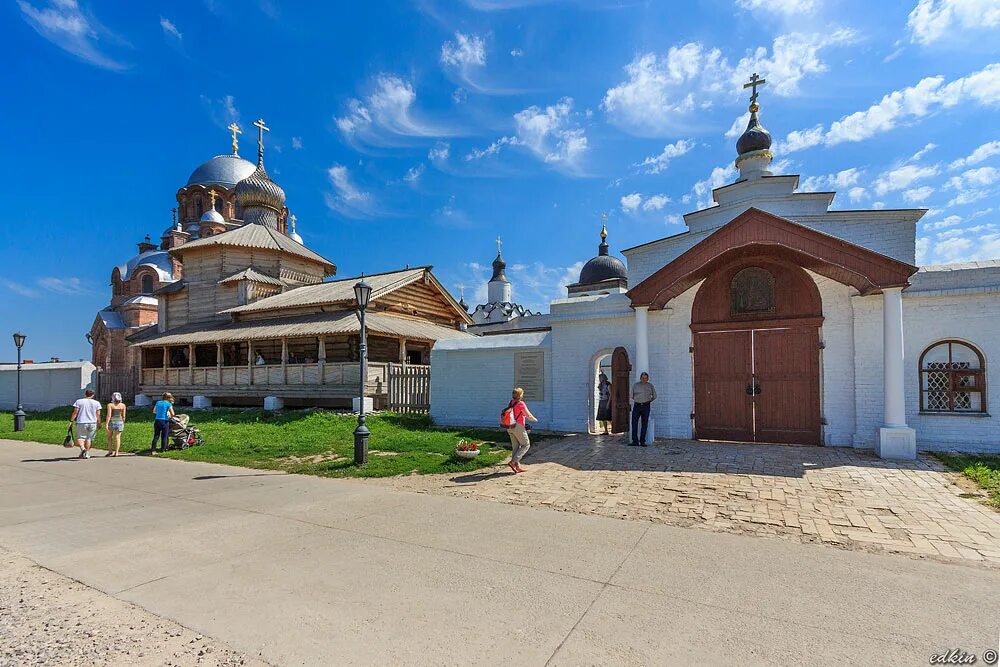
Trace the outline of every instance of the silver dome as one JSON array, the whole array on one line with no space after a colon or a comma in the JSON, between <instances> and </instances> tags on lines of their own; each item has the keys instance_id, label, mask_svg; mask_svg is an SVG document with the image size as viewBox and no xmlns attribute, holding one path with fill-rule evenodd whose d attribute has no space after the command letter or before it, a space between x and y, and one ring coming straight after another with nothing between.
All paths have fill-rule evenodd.
<instances>
[{"instance_id":1,"label":"silver dome","mask_svg":"<svg viewBox=\"0 0 1000 667\"><path fill-rule=\"evenodd\" d=\"M225 224L225 219L218 211L213 208L211 208L201 216L200 221L202 223L208 223Z\"/></svg>"},{"instance_id":2,"label":"silver dome","mask_svg":"<svg viewBox=\"0 0 1000 667\"><path fill-rule=\"evenodd\" d=\"M167 251L157 249L148 251L138 255L132 258L126 263L117 267L123 281L130 280L135 270L141 266L148 266L155 269L161 282L171 282L174 280L173 273L173 264Z\"/></svg>"},{"instance_id":3,"label":"silver dome","mask_svg":"<svg viewBox=\"0 0 1000 667\"><path fill-rule=\"evenodd\" d=\"M302 238L298 233L293 231L289 234L289 238L293 240L302 245L304 245L304 242Z\"/></svg>"},{"instance_id":4,"label":"silver dome","mask_svg":"<svg viewBox=\"0 0 1000 667\"><path fill-rule=\"evenodd\" d=\"M229 188L233 187L238 183L252 174L256 168L253 163L236 155L226 154L216 156L197 167L188 179L187 186L196 185L209 185L216 184Z\"/></svg>"}]
</instances>

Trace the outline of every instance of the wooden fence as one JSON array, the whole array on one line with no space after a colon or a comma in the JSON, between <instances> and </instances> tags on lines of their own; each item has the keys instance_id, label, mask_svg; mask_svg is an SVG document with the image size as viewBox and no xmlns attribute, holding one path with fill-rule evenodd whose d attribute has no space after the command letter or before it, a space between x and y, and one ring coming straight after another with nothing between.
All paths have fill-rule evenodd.
<instances>
[{"instance_id":1,"label":"wooden fence","mask_svg":"<svg viewBox=\"0 0 1000 667\"><path fill-rule=\"evenodd\" d=\"M387 409L394 412L418 412L425 413L430 411L430 366L422 365L398 364L389 364L388 373L388 384Z\"/></svg>"},{"instance_id":2,"label":"wooden fence","mask_svg":"<svg viewBox=\"0 0 1000 667\"><path fill-rule=\"evenodd\" d=\"M133 401L138 389L138 374L136 369L130 369L108 370L98 369L96 376L95 391L97 400L103 403L109 402L113 393L117 392L121 393L124 401L129 404Z\"/></svg>"}]
</instances>

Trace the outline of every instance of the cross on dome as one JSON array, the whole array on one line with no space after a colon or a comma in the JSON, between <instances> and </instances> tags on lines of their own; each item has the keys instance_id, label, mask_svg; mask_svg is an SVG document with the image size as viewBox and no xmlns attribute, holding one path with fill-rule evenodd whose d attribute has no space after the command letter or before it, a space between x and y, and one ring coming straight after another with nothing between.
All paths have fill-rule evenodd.
<instances>
[{"instance_id":1,"label":"cross on dome","mask_svg":"<svg viewBox=\"0 0 1000 667\"><path fill-rule=\"evenodd\" d=\"M255 121L253 125L257 127L259 135L258 142L258 165L263 166L263 137L265 131L270 131L270 128L266 127L265 122L262 118Z\"/></svg>"},{"instance_id":2,"label":"cross on dome","mask_svg":"<svg viewBox=\"0 0 1000 667\"><path fill-rule=\"evenodd\" d=\"M237 135L242 133L242 131L237 124L233 121L228 127L232 134L232 143L233 155L238 156L238 139Z\"/></svg>"},{"instance_id":3,"label":"cross on dome","mask_svg":"<svg viewBox=\"0 0 1000 667\"><path fill-rule=\"evenodd\" d=\"M762 78L761 79L755 71L750 78L750 81L743 85L743 89L752 88L752 94L750 100L750 111L752 112L756 111L758 107L757 102L758 96L759 94L757 90L758 86L762 86L766 84L766 80Z\"/></svg>"}]
</instances>

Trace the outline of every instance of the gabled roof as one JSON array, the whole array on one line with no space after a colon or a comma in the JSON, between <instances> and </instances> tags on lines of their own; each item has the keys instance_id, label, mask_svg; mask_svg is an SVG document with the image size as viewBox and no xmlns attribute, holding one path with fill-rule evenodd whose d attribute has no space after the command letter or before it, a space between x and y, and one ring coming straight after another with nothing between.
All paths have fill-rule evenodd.
<instances>
[{"instance_id":1,"label":"gabled roof","mask_svg":"<svg viewBox=\"0 0 1000 667\"><path fill-rule=\"evenodd\" d=\"M633 305L659 308L706 277L721 263L739 258L764 255L784 259L844 284L853 286L862 294L870 294L889 287L904 287L909 285L909 277L917 271L917 267L756 208L750 208L720 228L627 292Z\"/></svg>"},{"instance_id":2,"label":"gabled roof","mask_svg":"<svg viewBox=\"0 0 1000 667\"><path fill-rule=\"evenodd\" d=\"M266 226L257 224L246 224L235 229L186 243L171 249L170 253L180 256L191 250L219 246L227 246L253 248L285 252L298 256L325 266L328 276L337 273L335 264L278 231Z\"/></svg>"},{"instance_id":3,"label":"gabled roof","mask_svg":"<svg viewBox=\"0 0 1000 667\"><path fill-rule=\"evenodd\" d=\"M313 285L303 286L244 305L232 308L222 312L235 314L297 308L311 306L340 305L350 305L355 303L354 285L362 278L353 277ZM425 280L437 290L444 299L464 321L471 324L472 320L448 292L433 275L429 266L425 266L378 274L364 276L364 280L373 287L370 302L375 302L380 298L413 283Z\"/></svg>"},{"instance_id":4,"label":"gabled roof","mask_svg":"<svg viewBox=\"0 0 1000 667\"><path fill-rule=\"evenodd\" d=\"M284 283L278 279L258 272L251 267L249 267L241 271L219 281L218 284L224 284L232 282L237 282L241 280L247 280L253 282L278 286L284 286Z\"/></svg>"}]
</instances>

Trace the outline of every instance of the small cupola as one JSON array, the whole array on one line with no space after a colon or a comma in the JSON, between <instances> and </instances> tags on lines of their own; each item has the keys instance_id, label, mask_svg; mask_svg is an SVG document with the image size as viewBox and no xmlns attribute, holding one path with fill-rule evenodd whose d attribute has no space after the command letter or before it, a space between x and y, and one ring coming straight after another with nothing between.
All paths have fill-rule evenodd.
<instances>
[{"instance_id":1,"label":"small cupola","mask_svg":"<svg viewBox=\"0 0 1000 667\"><path fill-rule=\"evenodd\" d=\"M738 155L734 164L740 172L740 181L772 175L768 168L773 158L771 151L772 137L760 122L758 115L760 108L757 103L758 95L757 88L767 82L754 73L743 88L753 88L749 107L750 117L747 127L743 134L738 138L736 146Z\"/></svg>"},{"instance_id":2,"label":"small cupola","mask_svg":"<svg viewBox=\"0 0 1000 667\"><path fill-rule=\"evenodd\" d=\"M577 283L567 286L569 296L579 295L593 292L598 293L602 292L623 291L627 288L627 270L623 262L619 259L610 255L607 240L608 234L606 226L607 215L605 212L602 216L602 228L600 234L601 242L598 248L598 255L590 259L582 268Z\"/></svg>"}]
</instances>

